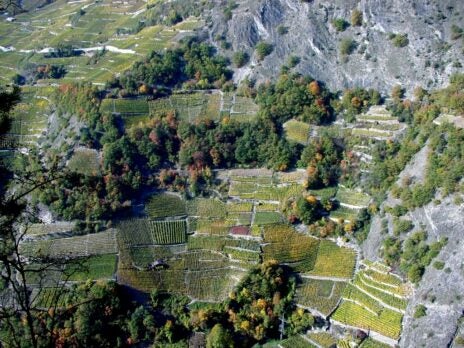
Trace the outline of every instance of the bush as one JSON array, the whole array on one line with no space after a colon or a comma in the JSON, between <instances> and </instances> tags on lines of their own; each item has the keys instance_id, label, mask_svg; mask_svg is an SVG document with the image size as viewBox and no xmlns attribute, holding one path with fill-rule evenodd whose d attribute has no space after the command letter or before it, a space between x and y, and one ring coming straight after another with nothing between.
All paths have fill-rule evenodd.
<instances>
[{"instance_id":1,"label":"bush","mask_svg":"<svg viewBox=\"0 0 464 348\"><path fill-rule=\"evenodd\" d=\"M413 264L409 269L407 275L408 279L413 283L417 284L421 279L424 272L424 268L421 266L417 264Z\"/></svg>"},{"instance_id":2,"label":"bush","mask_svg":"<svg viewBox=\"0 0 464 348\"><path fill-rule=\"evenodd\" d=\"M333 20L331 22L333 26L338 32L342 32L346 30L348 28L349 24L345 19L341 18L337 18Z\"/></svg>"},{"instance_id":3,"label":"bush","mask_svg":"<svg viewBox=\"0 0 464 348\"><path fill-rule=\"evenodd\" d=\"M399 236L400 234L409 232L414 226L414 225L410 220L396 219L394 221L394 228L393 233L395 236Z\"/></svg>"},{"instance_id":4,"label":"bush","mask_svg":"<svg viewBox=\"0 0 464 348\"><path fill-rule=\"evenodd\" d=\"M405 215L408 211L409 210L405 207L401 205L396 205L395 207L391 208L390 212L393 216L398 217Z\"/></svg>"},{"instance_id":5,"label":"bush","mask_svg":"<svg viewBox=\"0 0 464 348\"><path fill-rule=\"evenodd\" d=\"M229 21L231 18L232 20L233 13L232 11L239 6L233 1L229 1L228 5L225 7L223 11L226 21Z\"/></svg>"},{"instance_id":6,"label":"bush","mask_svg":"<svg viewBox=\"0 0 464 348\"><path fill-rule=\"evenodd\" d=\"M407 34L396 34L391 38L392 44L396 47L401 48L406 46L409 44L409 40Z\"/></svg>"},{"instance_id":7,"label":"bush","mask_svg":"<svg viewBox=\"0 0 464 348\"><path fill-rule=\"evenodd\" d=\"M261 41L255 47L258 58L258 60L262 60L267 56L272 53L273 49L273 45L265 42Z\"/></svg>"},{"instance_id":8,"label":"bush","mask_svg":"<svg viewBox=\"0 0 464 348\"><path fill-rule=\"evenodd\" d=\"M438 270L442 270L444 268L445 264L445 262L441 261L436 261L433 263L433 267Z\"/></svg>"},{"instance_id":9,"label":"bush","mask_svg":"<svg viewBox=\"0 0 464 348\"><path fill-rule=\"evenodd\" d=\"M426 314L427 308L423 305L419 305L415 307L414 318L417 319L426 316Z\"/></svg>"},{"instance_id":10,"label":"bush","mask_svg":"<svg viewBox=\"0 0 464 348\"><path fill-rule=\"evenodd\" d=\"M349 38L345 38L341 40L340 45L340 52L342 56L351 55L349 54L353 53L357 46L357 44L353 39Z\"/></svg>"},{"instance_id":11,"label":"bush","mask_svg":"<svg viewBox=\"0 0 464 348\"><path fill-rule=\"evenodd\" d=\"M232 60L234 64L237 68L240 68L247 64L249 57L247 53L245 52L239 52L241 51L234 53Z\"/></svg>"},{"instance_id":12,"label":"bush","mask_svg":"<svg viewBox=\"0 0 464 348\"><path fill-rule=\"evenodd\" d=\"M296 66L300 63L301 59L297 56L291 56L288 61L288 64L290 68L292 68Z\"/></svg>"},{"instance_id":13,"label":"bush","mask_svg":"<svg viewBox=\"0 0 464 348\"><path fill-rule=\"evenodd\" d=\"M277 33L282 36L283 35L287 34L288 32L288 27L281 25L277 27Z\"/></svg>"},{"instance_id":14,"label":"bush","mask_svg":"<svg viewBox=\"0 0 464 348\"><path fill-rule=\"evenodd\" d=\"M352 11L351 16L351 25L356 26L361 26L362 24L363 19L363 15L361 11L356 9Z\"/></svg>"},{"instance_id":15,"label":"bush","mask_svg":"<svg viewBox=\"0 0 464 348\"><path fill-rule=\"evenodd\" d=\"M451 27L451 38L452 40L456 40L462 37L464 32L463 29L454 24Z\"/></svg>"}]
</instances>

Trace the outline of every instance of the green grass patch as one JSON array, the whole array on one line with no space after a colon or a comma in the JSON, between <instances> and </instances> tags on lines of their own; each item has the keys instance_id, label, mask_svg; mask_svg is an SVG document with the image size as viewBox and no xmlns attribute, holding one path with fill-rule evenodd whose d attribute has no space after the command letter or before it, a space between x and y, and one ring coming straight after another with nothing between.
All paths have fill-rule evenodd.
<instances>
[{"instance_id":1,"label":"green grass patch","mask_svg":"<svg viewBox=\"0 0 464 348\"><path fill-rule=\"evenodd\" d=\"M290 120L283 124L285 134L287 139L301 144L306 144L308 140L310 128L309 124L300 121L294 120Z\"/></svg>"},{"instance_id":2,"label":"green grass patch","mask_svg":"<svg viewBox=\"0 0 464 348\"><path fill-rule=\"evenodd\" d=\"M75 150L75 151L68 163L68 168L72 171L82 174L91 176L95 176L100 175L101 172L98 154L97 150L82 148L80 148Z\"/></svg>"},{"instance_id":3,"label":"green grass patch","mask_svg":"<svg viewBox=\"0 0 464 348\"><path fill-rule=\"evenodd\" d=\"M85 281L88 279L96 280L101 279L112 279L116 270L116 266L117 256L114 254L108 254L106 255L101 255L93 256L83 262L82 267L76 267L71 264L66 272L70 272L71 275L69 279L71 281Z\"/></svg>"},{"instance_id":4,"label":"green grass patch","mask_svg":"<svg viewBox=\"0 0 464 348\"><path fill-rule=\"evenodd\" d=\"M254 224L257 225L274 224L279 223L283 221L282 215L280 213L276 212L256 212L255 215Z\"/></svg>"},{"instance_id":5,"label":"green grass patch","mask_svg":"<svg viewBox=\"0 0 464 348\"><path fill-rule=\"evenodd\" d=\"M336 198L339 202L349 205L357 207L367 207L371 199L369 195L366 194L353 189L349 189L339 186L337 191Z\"/></svg>"}]
</instances>

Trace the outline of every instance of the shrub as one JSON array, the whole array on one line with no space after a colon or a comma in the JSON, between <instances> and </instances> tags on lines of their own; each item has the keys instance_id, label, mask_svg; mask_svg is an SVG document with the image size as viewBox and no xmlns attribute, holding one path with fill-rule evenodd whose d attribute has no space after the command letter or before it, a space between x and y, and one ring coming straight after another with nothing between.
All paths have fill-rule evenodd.
<instances>
[{"instance_id":1,"label":"shrub","mask_svg":"<svg viewBox=\"0 0 464 348\"><path fill-rule=\"evenodd\" d=\"M399 236L400 234L409 232L414 226L414 225L410 220L396 219L394 221L394 228L393 233L395 236Z\"/></svg>"},{"instance_id":2,"label":"shrub","mask_svg":"<svg viewBox=\"0 0 464 348\"><path fill-rule=\"evenodd\" d=\"M282 36L283 35L287 34L288 32L288 27L281 25L277 27L277 33Z\"/></svg>"},{"instance_id":3,"label":"shrub","mask_svg":"<svg viewBox=\"0 0 464 348\"><path fill-rule=\"evenodd\" d=\"M300 57L296 56L291 56L289 59L288 64L290 68L292 68L298 65L299 64L301 60Z\"/></svg>"},{"instance_id":4,"label":"shrub","mask_svg":"<svg viewBox=\"0 0 464 348\"><path fill-rule=\"evenodd\" d=\"M234 54L232 60L234 64L237 68L241 68L242 67L248 62L249 58L248 54L245 52L243 52L239 51Z\"/></svg>"},{"instance_id":5,"label":"shrub","mask_svg":"<svg viewBox=\"0 0 464 348\"><path fill-rule=\"evenodd\" d=\"M363 19L363 15L361 11L357 9L356 9L352 11L351 16L351 25L356 26L361 26L362 24Z\"/></svg>"},{"instance_id":6,"label":"shrub","mask_svg":"<svg viewBox=\"0 0 464 348\"><path fill-rule=\"evenodd\" d=\"M441 261L436 261L433 263L433 267L438 270L442 270L444 268L445 264L445 262Z\"/></svg>"},{"instance_id":7,"label":"shrub","mask_svg":"<svg viewBox=\"0 0 464 348\"><path fill-rule=\"evenodd\" d=\"M451 38L452 40L456 40L462 37L464 33L463 29L454 24L451 27Z\"/></svg>"},{"instance_id":8,"label":"shrub","mask_svg":"<svg viewBox=\"0 0 464 348\"><path fill-rule=\"evenodd\" d=\"M340 45L340 52L342 56L351 55L349 54L353 53L357 46L357 44L353 39L349 38L345 38L341 40Z\"/></svg>"},{"instance_id":9,"label":"shrub","mask_svg":"<svg viewBox=\"0 0 464 348\"><path fill-rule=\"evenodd\" d=\"M267 56L272 53L273 49L273 45L262 41L256 45L256 51L258 58L258 60L262 60Z\"/></svg>"},{"instance_id":10,"label":"shrub","mask_svg":"<svg viewBox=\"0 0 464 348\"><path fill-rule=\"evenodd\" d=\"M409 44L409 40L407 34L396 34L391 38L392 44L396 47L401 48L406 46Z\"/></svg>"},{"instance_id":11,"label":"shrub","mask_svg":"<svg viewBox=\"0 0 464 348\"><path fill-rule=\"evenodd\" d=\"M414 318L417 319L426 316L426 314L427 308L423 305L419 305L415 307Z\"/></svg>"},{"instance_id":12,"label":"shrub","mask_svg":"<svg viewBox=\"0 0 464 348\"><path fill-rule=\"evenodd\" d=\"M395 207L391 208L390 212L393 216L398 217L405 215L408 211L409 210L405 207L401 205L396 205Z\"/></svg>"},{"instance_id":13,"label":"shrub","mask_svg":"<svg viewBox=\"0 0 464 348\"><path fill-rule=\"evenodd\" d=\"M417 284L421 279L424 272L424 268L422 266L415 264L413 264L409 269L408 273L407 274L409 280L413 283Z\"/></svg>"},{"instance_id":14,"label":"shrub","mask_svg":"<svg viewBox=\"0 0 464 348\"><path fill-rule=\"evenodd\" d=\"M229 21L231 18L232 20L233 13L232 11L239 6L233 1L229 1L228 5L225 7L223 11L226 21Z\"/></svg>"},{"instance_id":15,"label":"shrub","mask_svg":"<svg viewBox=\"0 0 464 348\"><path fill-rule=\"evenodd\" d=\"M344 31L348 28L349 24L345 19L341 18L335 18L337 19L333 19L331 23L332 23L333 27L339 32L343 32Z\"/></svg>"}]
</instances>

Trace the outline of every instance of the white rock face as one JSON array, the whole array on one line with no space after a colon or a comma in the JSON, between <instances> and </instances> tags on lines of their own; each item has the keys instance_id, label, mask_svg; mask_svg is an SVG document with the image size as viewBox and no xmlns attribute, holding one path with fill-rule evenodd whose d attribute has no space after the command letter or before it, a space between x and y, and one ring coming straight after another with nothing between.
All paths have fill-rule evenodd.
<instances>
[{"instance_id":1,"label":"white rock face","mask_svg":"<svg viewBox=\"0 0 464 348\"><path fill-rule=\"evenodd\" d=\"M464 2L450 0L436 1L410 0L359 0L316 0L305 2L298 0L242 0L238 8L234 10L232 19L227 22L223 20L222 7L216 6L213 10L212 38L223 33L232 45L232 51L246 50L252 57L256 42L263 40L274 44L274 52L252 70L257 80L265 80L274 76L293 54L301 58L301 62L296 69L328 84L331 88L338 89L356 86L379 89L384 92L390 91L391 87L397 84L403 85L410 94L417 85L427 88L441 87L447 84L450 73L460 70L458 62L464 65L462 54L462 40L452 41L450 25L458 23L460 14L464 12ZM330 23L335 18L343 18L349 22L353 9L359 9L363 14L363 25L359 27L351 26L339 34ZM342 38L351 38L357 42L357 49L350 56L342 57L338 51ZM406 47L400 48L394 47L388 33L407 34L409 43ZM277 29L280 25L289 29L287 34L279 35Z\"/></svg>"}]
</instances>

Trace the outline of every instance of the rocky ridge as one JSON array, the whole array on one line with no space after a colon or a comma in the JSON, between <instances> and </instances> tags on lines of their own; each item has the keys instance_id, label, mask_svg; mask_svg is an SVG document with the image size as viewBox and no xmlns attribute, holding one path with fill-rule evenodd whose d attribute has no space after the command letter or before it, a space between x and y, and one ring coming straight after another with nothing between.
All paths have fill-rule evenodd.
<instances>
[{"instance_id":1,"label":"rocky ridge","mask_svg":"<svg viewBox=\"0 0 464 348\"><path fill-rule=\"evenodd\" d=\"M303 2L299 0L244 0L236 2L238 6L229 21L224 20L224 4L216 2L211 15L212 22L209 35L211 39L223 36L231 45L231 52L246 51L251 57L250 64L236 71L236 80L249 76L261 81L273 77L292 55L300 57L301 61L296 70L325 82L333 89L340 89L357 86L377 89L387 93L395 84L401 84L411 93L414 87L418 85L427 88L435 88L445 86L451 73L458 71L462 63L462 40L452 40L452 24L463 26L464 2L449 0L440 1L432 0L392 0L388 1L376 0L338 0L334 1L318 0ZM363 26L349 26L344 32L338 32L331 23L335 18L344 18L348 23L354 9L361 10L363 17ZM265 41L274 45L274 51L260 63L254 52L254 47L258 41ZM340 42L346 38L356 41L356 47L350 55L340 55ZM395 47L389 37L390 33L402 35L406 33L409 43L406 47ZM287 34L279 34L279 27L285 27Z\"/></svg>"}]
</instances>

